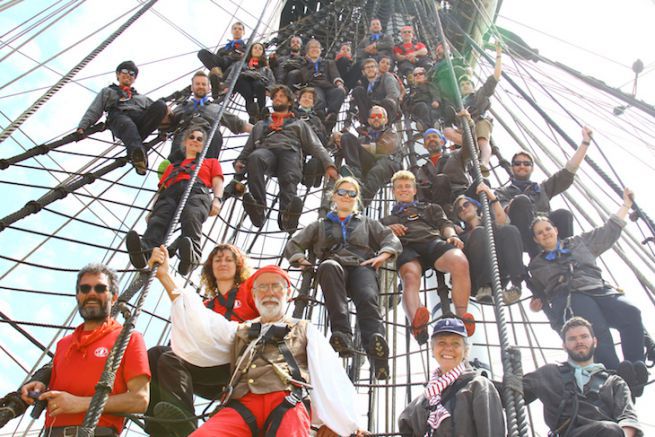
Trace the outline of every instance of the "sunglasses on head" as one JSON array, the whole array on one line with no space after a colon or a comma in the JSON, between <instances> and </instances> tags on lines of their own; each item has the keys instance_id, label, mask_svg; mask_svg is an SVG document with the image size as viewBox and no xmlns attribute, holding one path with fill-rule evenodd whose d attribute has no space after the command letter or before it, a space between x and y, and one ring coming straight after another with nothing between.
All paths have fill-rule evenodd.
<instances>
[{"instance_id":1,"label":"sunglasses on head","mask_svg":"<svg viewBox=\"0 0 655 437\"><path fill-rule=\"evenodd\" d=\"M192 134L187 137L187 138L191 140L198 140L196 141L202 142L204 138L203 136L197 136Z\"/></svg>"},{"instance_id":2,"label":"sunglasses on head","mask_svg":"<svg viewBox=\"0 0 655 437\"><path fill-rule=\"evenodd\" d=\"M457 208L457 212L459 212L467 208L471 205L471 202L469 201L465 201L458 205Z\"/></svg>"},{"instance_id":3,"label":"sunglasses on head","mask_svg":"<svg viewBox=\"0 0 655 437\"><path fill-rule=\"evenodd\" d=\"M124 69L122 69L118 72L124 74L128 74L129 76L134 77L136 76L136 72L132 70Z\"/></svg>"},{"instance_id":4,"label":"sunglasses on head","mask_svg":"<svg viewBox=\"0 0 655 437\"><path fill-rule=\"evenodd\" d=\"M93 286L88 284L80 284L78 288L79 292L83 294L88 294L92 289L97 293L104 293L108 291L108 285L99 283L94 285Z\"/></svg>"},{"instance_id":5,"label":"sunglasses on head","mask_svg":"<svg viewBox=\"0 0 655 437\"><path fill-rule=\"evenodd\" d=\"M347 196L351 198L356 198L357 196L357 192L354 190L349 190L340 188L335 191L335 193L339 196L343 197Z\"/></svg>"},{"instance_id":6,"label":"sunglasses on head","mask_svg":"<svg viewBox=\"0 0 655 437\"><path fill-rule=\"evenodd\" d=\"M373 113L369 115L370 120L371 119L382 119L384 118L384 114L380 113Z\"/></svg>"},{"instance_id":7,"label":"sunglasses on head","mask_svg":"<svg viewBox=\"0 0 655 437\"><path fill-rule=\"evenodd\" d=\"M525 160L523 161L513 161L512 164L514 166L521 166L530 167L534 164L530 161Z\"/></svg>"}]
</instances>

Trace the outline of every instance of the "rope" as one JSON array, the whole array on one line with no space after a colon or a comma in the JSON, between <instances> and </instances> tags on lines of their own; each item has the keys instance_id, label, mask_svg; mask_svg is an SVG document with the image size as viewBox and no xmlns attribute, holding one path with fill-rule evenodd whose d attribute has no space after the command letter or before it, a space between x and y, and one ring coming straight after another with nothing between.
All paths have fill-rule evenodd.
<instances>
[{"instance_id":1,"label":"rope","mask_svg":"<svg viewBox=\"0 0 655 437\"><path fill-rule=\"evenodd\" d=\"M90 62L140 17L158 1L156 0L150 0L96 48L84 58L55 84L39 98L8 126L0 134L0 144L6 139L32 115L42 106L58 91L66 84L71 81L74 76Z\"/></svg>"}]
</instances>

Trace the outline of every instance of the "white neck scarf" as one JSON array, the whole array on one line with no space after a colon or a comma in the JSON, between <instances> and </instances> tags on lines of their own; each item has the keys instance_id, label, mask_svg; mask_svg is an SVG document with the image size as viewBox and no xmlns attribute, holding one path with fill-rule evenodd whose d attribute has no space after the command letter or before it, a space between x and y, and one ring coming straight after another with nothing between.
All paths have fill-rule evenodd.
<instances>
[{"instance_id":1,"label":"white neck scarf","mask_svg":"<svg viewBox=\"0 0 655 437\"><path fill-rule=\"evenodd\" d=\"M426 434L426 437L430 435L433 430L437 429L442 421L450 416L449 412L441 403L441 393L457 379L465 369L465 364L462 362L456 367L442 375L440 369L436 369L433 374L425 389L425 395L429 402L430 407L432 407L427 421L430 428Z\"/></svg>"}]
</instances>

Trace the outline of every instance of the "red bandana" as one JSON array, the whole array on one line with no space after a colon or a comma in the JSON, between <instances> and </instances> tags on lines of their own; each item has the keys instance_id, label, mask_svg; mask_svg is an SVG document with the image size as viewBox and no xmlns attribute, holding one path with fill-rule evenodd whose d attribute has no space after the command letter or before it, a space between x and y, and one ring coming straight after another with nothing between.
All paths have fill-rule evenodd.
<instances>
[{"instance_id":1,"label":"red bandana","mask_svg":"<svg viewBox=\"0 0 655 437\"><path fill-rule=\"evenodd\" d=\"M127 98L128 100L132 98L132 88L128 86L123 86L121 85L120 87L122 91L123 91L127 94Z\"/></svg>"},{"instance_id":2,"label":"red bandana","mask_svg":"<svg viewBox=\"0 0 655 437\"><path fill-rule=\"evenodd\" d=\"M294 117L293 112L274 112L271 114L272 122L270 125L270 130L279 131L283 129L284 123L286 119Z\"/></svg>"},{"instance_id":3,"label":"red bandana","mask_svg":"<svg viewBox=\"0 0 655 437\"><path fill-rule=\"evenodd\" d=\"M104 337L114 331L122 328L122 325L112 318L105 322L99 327L92 331L84 331L84 324L77 327L72 334L73 340L69 351L78 350L84 354L87 347L91 344Z\"/></svg>"}]
</instances>

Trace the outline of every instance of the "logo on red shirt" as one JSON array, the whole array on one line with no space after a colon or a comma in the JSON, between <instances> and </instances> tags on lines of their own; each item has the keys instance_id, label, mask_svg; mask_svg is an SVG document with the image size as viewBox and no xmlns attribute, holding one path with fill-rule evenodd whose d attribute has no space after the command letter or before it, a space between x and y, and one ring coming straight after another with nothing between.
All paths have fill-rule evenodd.
<instances>
[{"instance_id":1,"label":"logo on red shirt","mask_svg":"<svg viewBox=\"0 0 655 437\"><path fill-rule=\"evenodd\" d=\"M95 350L94 355L99 358L103 358L108 356L109 352L108 348L104 347L99 347Z\"/></svg>"},{"instance_id":2,"label":"logo on red shirt","mask_svg":"<svg viewBox=\"0 0 655 437\"><path fill-rule=\"evenodd\" d=\"M236 299L235 300L233 308L240 308L242 305L240 300Z\"/></svg>"}]
</instances>

